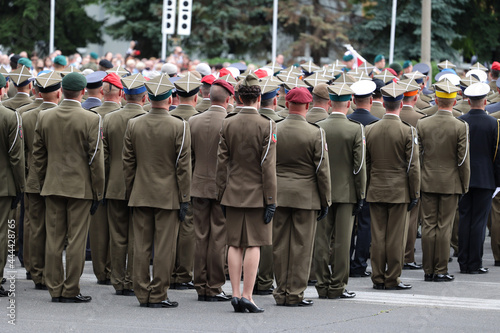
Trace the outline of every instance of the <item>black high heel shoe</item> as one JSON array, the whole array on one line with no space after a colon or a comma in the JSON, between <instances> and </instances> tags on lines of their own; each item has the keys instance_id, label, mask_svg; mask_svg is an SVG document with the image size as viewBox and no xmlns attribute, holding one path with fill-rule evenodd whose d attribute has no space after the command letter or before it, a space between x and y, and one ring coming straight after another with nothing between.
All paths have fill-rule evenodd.
<instances>
[{"instance_id":1,"label":"black high heel shoe","mask_svg":"<svg viewBox=\"0 0 500 333\"><path fill-rule=\"evenodd\" d=\"M245 311L245 309L252 313L259 313L264 312L264 309L257 306L246 298L242 297L240 300L240 305Z\"/></svg>"},{"instance_id":2,"label":"black high heel shoe","mask_svg":"<svg viewBox=\"0 0 500 333\"><path fill-rule=\"evenodd\" d=\"M233 307L235 312L240 312L244 313L245 311L245 309L243 308L239 298L235 297L232 297L231 302L231 303Z\"/></svg>"}]
</instances>

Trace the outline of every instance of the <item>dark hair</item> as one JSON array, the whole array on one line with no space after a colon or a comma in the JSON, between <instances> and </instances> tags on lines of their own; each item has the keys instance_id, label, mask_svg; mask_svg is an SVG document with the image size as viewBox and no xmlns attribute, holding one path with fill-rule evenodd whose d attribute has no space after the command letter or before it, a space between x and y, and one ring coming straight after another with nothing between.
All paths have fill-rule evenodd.
<instances>
[{"instance_id":1,"label":"dark hair","mask_svg":"<svg viewBox=\"0 0 500 333\"><path fill-rule=\"evenodd\" d=\"M125 98L128 103L128 101L133 102L138 102L142 100L143 96L145 96L146 92L141 92L143 93L133 95L125 94Z\"/></svg>"},{"instance_id":2,"label":"dark hair","mask_svg":"<svg viewBox=\"0 0 500 333\"><path fill-rule=\"evenodd\" d=\"M447 108L451 107L454 103L455 99L453 98L439 98L438 96L437 100L438 100L439 107L443 107Z\"/></svg>"},{"instance_id":3,"label":"dark hair","mask_svg":"<svg viewBox=\"0 0 500 333\"><path fill-rule=\"evenodd\" d=\"M78 98L78 97L81 93L81 91L77 91L69 90L63 88L62 90L63 94L66 99L74 99Z\"/></svg>"},{"instance_id":4,"label":"dark hair","mask_svg":"<svg viewBox=\"0 0 500 333\"><path fill-rule=\"evenodd\" d=\"M408 102L413 100L416 95L412 96L404 96L403 101L404 102Z\"/></svg>"},{"instance_id":5,"label":"dark hair","mask_svg":"<svg viewBox=\"0 0 500 333\"><path fill-rule=\"evenodd\" d=\"M500 75L500 71L498 70L496 70L492 69L491 72L491 77L494 79L498 79Z\"/></svg>"},{"instance_id":6,"label":"dark hair","mask_svg":"<svg viewBox=\"0 0 500 333\"><path fill-rule=\"evenodd\" d=\"M253 104L257 101L258 98L261 94L261 90L259 86L245 86L241 85L238 91L239 97L243 103L244 105L248 105Z\"/></svg>"},{"instance_id":7,"label":"dark hair","mask_svg":"<svg viewBox=\"0 0 500 333\"><path fill-rule=\"evenodd\" d=\"M273 105L274 98L269 98L271 99L261 100L261 107L269 107Z\"/></svg>"},{"instance_id":8,"label":"dark hair","mask_svg":"<svg viewBox=\"0 0 500 333\"><path fill-rule=\"evenodd\" d=\"M387 112L388 111L395 111L399 109L400 108L401 100L397 101L384 101L385 107Z\"/></svg>"}]
</instances>

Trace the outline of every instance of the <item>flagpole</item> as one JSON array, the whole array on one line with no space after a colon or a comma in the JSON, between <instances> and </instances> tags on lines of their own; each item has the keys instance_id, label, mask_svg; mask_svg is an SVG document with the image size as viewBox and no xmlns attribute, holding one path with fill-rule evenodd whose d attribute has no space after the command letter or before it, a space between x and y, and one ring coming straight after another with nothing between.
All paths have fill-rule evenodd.
<instances>
[{"instance_id":1,"label":"flagpole","mask_svg":"<svg viewBox=\"0 0 500 333\"><path fill-rule=\"evenodd\" d=\"M49 47L49 54L52 54L54 51L54 31L55 11L55 0L51 0L50 3L50 28Z\"/></svg>"},{"instance_id":2,"label":"flagpole","mask_svg":"<svg viewBox=\"0 0 500 333\"><path fill-rule=\"evenodd\" d=\"M272 38L272 62L275 61L277 55L276 54L277 35L278 13L278 0L273 0L273 19Z\"/></svg>"},{"instance_id":3,"label":"flagpole","mask_svg":"<svg viewBox=\"0 0 500 333\"><path fill-rule=\"evenodd\" d=\"M162 41L161 56L161 60L166 60L167 37L166 30L165 32L166 26L166 20L167 12L166 14L167 6L167 1L169 0L163 0L163 4L162 23Z\"/></svg>"},{"instance_id":4,"label":"flagpole","mask_svg":"<svg viewBox=\"0 0 500 333\"><path fill-rule=\"evenodd\" d=\"M393 61L394 50L395 36L396 22L397 6L397 0L393 0L392 11L391 33L390 38L390 48L389 59L389 63L390 65Z\"/></svg>"}]
</instances>

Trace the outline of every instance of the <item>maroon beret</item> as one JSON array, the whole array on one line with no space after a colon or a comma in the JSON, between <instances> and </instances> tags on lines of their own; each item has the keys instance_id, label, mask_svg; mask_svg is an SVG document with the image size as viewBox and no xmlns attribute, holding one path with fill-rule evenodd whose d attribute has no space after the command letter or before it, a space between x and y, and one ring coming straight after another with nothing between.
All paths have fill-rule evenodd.
<instances>
[{"instance_id":1,"label":"maroon beret","mask_svg":"<svg viewBox=\"0 0 500 333\"><path fill-rule=\"evenodd\" d=\"M224 80L218 79L212 83L212 87L214 85L218 85L226 89L230 94L230 95L234 95L234 87L228 82Z\"/></svg>"},{"instance_id":2,"label":"maroon beret","mask_svg":"<svg viewBox=\"0 0 500 333\"><path fill-rule=\"evenodd\" d=\"M311 103L312 101L312 96L308 89L304 87L295 87L288 92L286 96L286 101L298 104L304 104Z\"/></svg>"}]
</instances>

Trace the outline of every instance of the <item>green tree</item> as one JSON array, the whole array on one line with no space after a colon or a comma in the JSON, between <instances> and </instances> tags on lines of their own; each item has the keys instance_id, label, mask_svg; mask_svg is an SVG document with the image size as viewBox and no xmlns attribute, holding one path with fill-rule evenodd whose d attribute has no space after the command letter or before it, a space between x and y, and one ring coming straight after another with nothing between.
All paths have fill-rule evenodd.
<instances>
[{"instance_id":1,"label":"green tree","mask_svg":"<svg viewBox=\"0 0 500 333\"><path fill-rule=\"evenodd\" d=\"M471 0L464 3L462 7L463 11L456 19L458 23L456 29L461 36L454 41L453 46L462 50L464 58L468 60L474 55L478 56L480 62L486 61L491 62L496 60L500 60L500 1L496 0Z\"/></svg>"},{"instance_id":2,"label":"green tree","mask_svg":"<svg viewBox=\"0 0 500 333\"><path fill-rule=\"evenodd\" d=\"M12 1L0 0L0 23L1 44L10 52L19 52L23 50L30 52L35 49L35 42L41 50L42 55L48 53L50 24L50 0L20 0ZM54 35L55 47L65 54L76 52L76 48L85 46L89 43L102 43L100 28L101 23L86 15L84 6L97 1L93 0L89 1L83 0L57 0L55 10L55 20Z\"/></svg>"},{"instance_id":3,"label":"green tree","mask_svg":"<svg viewBox=\"0 0 500 333\"><path fill-rule=\"evenodd\" d=\"M369 62L378 54L388 55L390 45L390 36L392 8L392 0L380 0L376 2L361 0L364 6L364 17L354 25L349 35L352 41L358 43L360 47L360 52ZM441 0L432 2L431 50L431 57L435 60L447 59L456 60L459 52L451 46L453 40L460 37L457 31L457 16L463 12L461 6L468 0ZM397 10L394 59L409 59L416 60L420 59L421 43L421 1L399 1Z\"/></svg>"}]
</instances>

